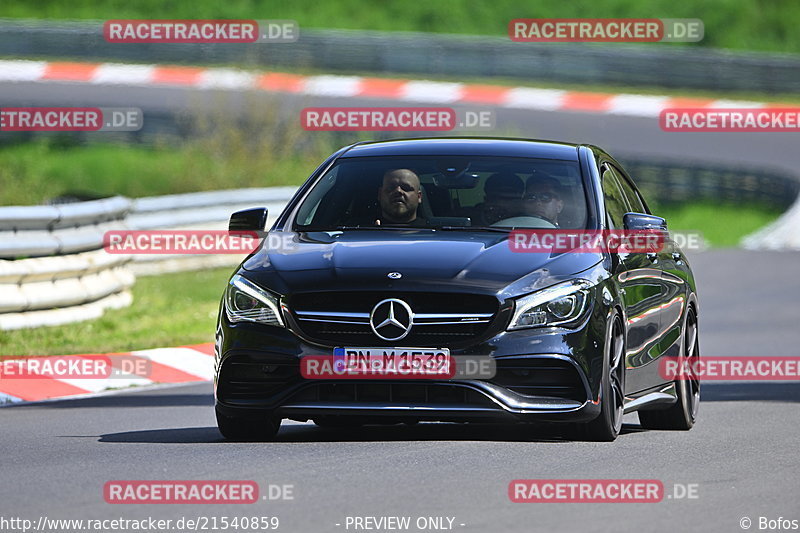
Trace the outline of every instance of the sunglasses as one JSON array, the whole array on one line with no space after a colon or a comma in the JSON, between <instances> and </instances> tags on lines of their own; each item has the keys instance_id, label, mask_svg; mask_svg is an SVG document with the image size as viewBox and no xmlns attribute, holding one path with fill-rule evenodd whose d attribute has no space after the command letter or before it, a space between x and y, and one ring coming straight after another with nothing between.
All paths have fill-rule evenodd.
<instances>
[{"instance_id":1,"label":"sunglasses","mask_svg":"<svg viewBox=\"0 0 800 533\"><path fill-rule=\"evenodd\" d=\"M557 198L556 194L545 192L543 193L533 193L525 195L524 199L527 200L536 201L544 203L548 203Z\"/></svg>"}]
</instances>

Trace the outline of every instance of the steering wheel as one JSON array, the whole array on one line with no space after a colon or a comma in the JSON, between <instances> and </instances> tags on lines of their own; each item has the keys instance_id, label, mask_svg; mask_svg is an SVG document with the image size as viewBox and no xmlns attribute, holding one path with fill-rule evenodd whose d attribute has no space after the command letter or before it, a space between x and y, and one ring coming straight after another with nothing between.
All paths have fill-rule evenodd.
<instances>
[{"instance_id":1,"label":"steering wheel","mask_svg":"<svg viewBox=\"0 0 800 533\"><path fill-rule=\"evenodd\" d=\"M502 219L490 225L493 226L507 226L531 229L544 229L557 228L557 226L544 217L536 215L528 215L524 216L518 216Z\"/></svg>"}]
</instances>

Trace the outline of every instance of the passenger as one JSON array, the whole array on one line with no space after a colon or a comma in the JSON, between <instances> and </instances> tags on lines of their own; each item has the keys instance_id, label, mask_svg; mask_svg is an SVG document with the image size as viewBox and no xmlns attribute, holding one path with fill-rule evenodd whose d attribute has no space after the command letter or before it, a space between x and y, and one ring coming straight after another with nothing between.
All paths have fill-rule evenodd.
<instances>
[{"instance_id":1,"label":"passenger","mask_svg":"<svg viewBox=\"0 0 800 533\"><path fill-rule=\"evenodd\" d=\"M479 220L473 221L473 225L490 225L498 221L518 214L520 203L525 186L521 178L512 172L498 172L490 176L486 181L484 187L485 198L484 202L475 206L473 215Z\"/></svg>"}]
</instances>

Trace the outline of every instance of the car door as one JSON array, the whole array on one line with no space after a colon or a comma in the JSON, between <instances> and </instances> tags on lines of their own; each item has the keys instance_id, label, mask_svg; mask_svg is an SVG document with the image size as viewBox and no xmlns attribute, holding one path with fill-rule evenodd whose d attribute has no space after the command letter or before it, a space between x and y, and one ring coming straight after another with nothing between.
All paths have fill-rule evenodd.
<instances>
[{"instance_id":1,"label":"car door","mask_svg":"<svg viewBox=\"0 0 800 533\"><path fill-rule=\"evenodd\" d=\"M653 254L621 252L615 254L612 260L614 275L621 289L627 324L626 351L626 392L630 393L640 391L656 385L659 381L653 381L652 370L658 365L651 365L661 354L660 338L661 334L661 309L666 297L662 279L659 256ZM609 161L601 165L601 180L609 230L624 230L623 216L629 212L639 212L632 206L624 193L618 172Z\"/></svg>"},{"instance_id":2,"label":"car door","mask_svg":"<svg viewBox=\"0 0 800 533\"><path fill-rule=\"evenodd\" d=\"M662 356L678 356L680 352L680 343L682 328L682 322L688 295L688 281L690 274L683 252L671 237L667 236L662 249L658 253L658 263L661 270L662 285L664 292L664 302L660 311L661 331L661 338L657 352ZM633 209L639 208L643 210L638 212L650 214L643 199L630 178L625 173L620 173L620 182L623 192L632 204ZM653 370L649 373L648 378L657 383L664 380L655 372L655 364Z\"/></svg>"}]
</instances>

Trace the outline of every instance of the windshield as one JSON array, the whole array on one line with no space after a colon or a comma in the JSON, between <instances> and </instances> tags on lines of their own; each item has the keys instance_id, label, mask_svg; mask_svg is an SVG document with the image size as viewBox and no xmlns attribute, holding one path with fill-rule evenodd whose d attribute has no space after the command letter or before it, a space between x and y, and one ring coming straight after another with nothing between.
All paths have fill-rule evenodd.
<instances>
[{"instance_id":1,"label":"windshield","mask_svg":"<svg viewBox=\"0 0 800 533\"><path fill-rule=\"evenodd\" d=\"M437 229L490 228L498 230L516 228L551 228L584 229L587 223L587 201L578 163L570 161L500 157L369 157L340 159L313 187L299 208L295 223L296 229L303 231L317 230L321 231L354 228L422 228Z\"/></svg>"}]
</instances>

